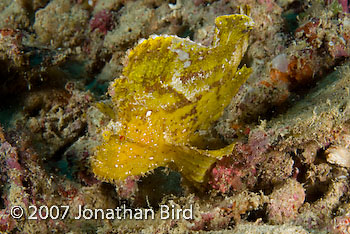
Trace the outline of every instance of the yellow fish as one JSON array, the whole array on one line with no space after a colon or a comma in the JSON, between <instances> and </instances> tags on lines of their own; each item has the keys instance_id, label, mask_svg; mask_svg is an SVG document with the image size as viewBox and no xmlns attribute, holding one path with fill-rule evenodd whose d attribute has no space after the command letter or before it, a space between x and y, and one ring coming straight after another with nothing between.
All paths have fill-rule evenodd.
<instances>
[{"instance_id":1,"label":"yellow fish","mask_svg":"<svg viewBox=\"0 0 350 234\"><path fill-rule=\"evenodd\" d=\"M251 69L244 67L238 70L239 65L248 45L249 33L253 25L251 17L241 14L216 17L216 28L212 44L209 48L189 40L169 35L154 36L142 41L133 49L129 51L125 66L121 77L114 80L109 89L109 94L112 98L113 108L117 115L117 121L112 121L104 132L104 142L97 148L92 160L92 170L99 177L109 181L122 180L131 175L141 175L160 166L175 166L185 177L191 181L200 183L204 181L206 172L217 159L232 152L233 144L219 149L208 142L207 134L211 126L220 117L232 98L251 73Z\"/></svg>"}]
</instances>

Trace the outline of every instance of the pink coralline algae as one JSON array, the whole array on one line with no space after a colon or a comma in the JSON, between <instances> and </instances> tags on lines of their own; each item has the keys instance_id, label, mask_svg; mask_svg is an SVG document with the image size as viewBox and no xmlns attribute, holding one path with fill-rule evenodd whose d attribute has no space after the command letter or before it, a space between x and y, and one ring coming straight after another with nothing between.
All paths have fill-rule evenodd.
<instances>
[{"instance_id":1,"label":"pink coralline algae","mask_svg":"<svg viewBox=\"0 0 350 234\"><path fill-rule=\"evenodd\" d=\"M338 2L342 5L343 11L349 13L349 5L348 0L338 0Z\"/></svg>"},{"instance_id":2,"label":"pink coralline algae","mask_svg":"<svg viewBox=\"0 0 350 234\"><path fill-rule=\"evenodd\" d=\"M99 29L99 31L105 34L107 34L107 31L109 31L114 28L113 16L111 12L107 10L104 9L96 14L90 21L91 32L92 31L96 30L94 29Z\"/></svg>"},{"instance_id":3,"label":"pink coralline algae","mask_svg":"<svg viewBox=\"0 0 350 234\"><path fill-rule=\"evenodd\" d=\"M257 174L256 165L264 159L263 154L269 149L270 145L270 140L269 136L266 132L258 130L250 133L249 141L245 144L241 143L237 143L233 153L236 156L230 157L225 157L216 163L216 166L211 170L210 175L209 184L213 189L217 190L222 193L226 193L232 190L237 191L253 185L256 181L256 172Z\"/></svg>"},{"instance_id":4,"label":"pink coralline algae","mask_svg":"<svg viewBox=\"0 0 350 234\"><path fill-rule=\"evenodd\" d=\"M201 214L199 220L194 222L192 227L191 228L192 231L199 231L207 229L207 230L216 229L220 229L226 227L232 218L231 215L228 215L224 213L222 208L217 208Z\"/></svg>"},{"instance_id":5,"label":"pink coralline algae","mask_svg":"<svg viewBox=\"0 0 350 234\"><path fill-rule=\"evenodd\" d=\"M275 188L273 192L270 196L270 200L267 206L268 215L269 219L272 223L282 223L288 220L296 218L298 214L298 210L304 202L305 198L305 192L303 186L295 180L291 179L287 181L286 180L286 184L279 188Z\"/></svg>"},{"instance_id":6,"label":"pink coralline algae","mask_svg":"<svg viewBox=\"0 0 350 234\"><path fill-rule=\"evenodd\" d=\"M138 185L137 183L140 177L141 176L136 176L132 177L133 176L129 177L124 181L119 182L117 190L120 197L126 199L133 197L137 192L138 190Z\"/></svg>"},{"instance_id":7,"label":"pink coralline algae","mask_svg":"<svg viewBox=\"0 0 350 234\"><path fill-rule=\"evenodd\" d=\"M350 51L349 47L350 43L350 38L349 34L345 33L339 37L334 37L327 43L327 47L328 51L333 58L339 58L344 57L346 58L350 56Z\"/></svg>"},{"instance_id":8,"label":"pink coralline algae","mask_svg":"<svg viewBox=\"0 0 350 234\"><path fill-rule=\"evenodd\" d=\"M349 5L348 0L338 0L339 4L342 6L343 12L348 13L349 13ZM332 0L326 0L325 2L328 4L332 3L334 1Z\"/></svg>"},{"instance_id":9,"label":"pink coralline algae","mask_svg":"<svg viewBox=\"0 0 350 234\"><path fill-rule=\"evenodd\" d=\"M7 180L12 182L12 188L16 188L16 192L14 192L15 189L10 190L8 194L3 197L6 208L0 210L0 232L7 232L11 231L15 228L16 224L16 220L12 219L10 215L10 208L16 203L23 204L27 204L27 197L22 183L24 171L18 161L18 156L16 148L11 146L8 142L2 142L0 146L0 159L3 160L2 164L0 168L0 171L6 172L7 176L8 176ZM17 196L13 196L13 193L21 194L23 196L19 199L15 197Z\"/></svg>"},{"instance_id":10,"label":"pink coralline algae","mask_svg":"<svg viewBox=\"0 0 350 234\"><path fill-rule=\"evenodd\" d=\"M240 176L241 176L241 173L239 169L234 167L234 165L230 167L228 167L224 165L220 165L218 164L212 169L211 174L212 178L209 182L213 189L220 191L221 193L225 193L229 191L231 189L235 190L239 190L242 188L242 184ZM224 160L226 161L229 159L225 158Z\"/></svg>"},{"instance_id":11,"label":"pink coralline algae","mask_svg":"<svg viewBox=\"0 0 350 234\"><path fill-rule=\"evenodd\" d=\"M274 1L270 0L259 0L257 1L261 4L265 4L267 11L270 12L274 10L275 8L276 10L276 3L275 5Z\"/></svg>"},{"instance_id":12,"label":"pink coralline algae","mask_svg":"<svg viewBox=\"0 0 350 234\"><path fill-rule=\"evenodd\" d=\"M349 234L350 232L350 218L349 214L344 215L346 216L339 216L333 219L332 226L332 233L337 234Z\"/></svg>"}]
</instances>

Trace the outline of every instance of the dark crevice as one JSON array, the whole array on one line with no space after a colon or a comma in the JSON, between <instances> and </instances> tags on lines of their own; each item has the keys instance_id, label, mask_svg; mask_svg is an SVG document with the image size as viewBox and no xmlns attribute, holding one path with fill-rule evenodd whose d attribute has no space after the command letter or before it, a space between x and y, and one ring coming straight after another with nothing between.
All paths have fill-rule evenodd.
<instances>
[{"instance_id":1,"label":"dark crevice","mask_svg":"<svg viewBox=\"0 0 350 234\"><path fill-rule=\"evenodd\" d=\"M163 200L165 196L170 195L181 196L182 192L183 193L181 185L181 175L177 172L166 169L162 168L164 167L160 167L156 169L155 168L154 173L146 177L141 178L138 184L139 192L143 196L139 196L139 200L135 201L137 203L142 206L146 206L150 205L155 208L159 207L159 203Z\"/></svg>"},{"instance_id":2,"label":"dark crevice","mask_svg":"<svg viewBox=\"0 0 350 234\"><path fill-rule=\"evenodd\" d=\"M116 12L116 13L120 11L124 8L125 5L123 3L119 2L120 3L116 6L117 7L113 9L112 12Z\"/></svg>"},{"instance_id":3,"label":"dark crevice","mask_svg":"<svg viewBox=\"0 0 350 234\"><path fill-rule=\"evenodd\" d=\"M5 200L4 201L5 196L4 194L5 188L5 183L2 182L6 180L4 179L8 179L4 177L6 176L1 176L4 178L1 178L0 187L0 210L4 209L5 207L6 209ZM4 174L0 166L0 175L3 175Z\"/></svg>"},{"instance_id":4,"label":"dark crevice","mask_svg":"<svg viewBox=\"0 0 350 234\"><path fill-rule=\"evenodd\" d=\"M273 187L274 189L272 182L268 181L267 181L260 176L258 176L258 179L255 187L249 191L251 191L257 193L263 192L262 193L267 196L271 194L273 191Z\"/></svg>"},{"instance_id":5,"label":"dark crevice","mask_svg":"<svg viewBox=\"0 0 350 234\"><path fill-rule=\"evenodd\" d=\"M1 190L0 195L0 210L5 209L6 208L4 199L3 198L3 194Z\"/></svg>"},{"instance_id":6,"label":"dark crevice","mask_svg":"<svg viewBox=\"0 0 350 234\"><path fill-rule=\"evenodd\" d=\"M117 201L118 195L115 188L115 185L109 183L103 182L101 184L101 193L106 196L116 201Z\"/></svg>"},{"instance_id":7,"label":"dark crevice","mask_svg":"<svg viewBox=\"0 0 350 234\"><path fill-rule=\"evenodd\" d=\"M241 216L242 219L247 221L250 222L254 222L260 219L261 219L263 223L267 223L268 222L267 211L267 204L265 204L262 206L255 210L249 211Z\"/></svg>"},{"instance_id":8,"label":"dark crevice","mask_svg":"<svg viewBox=\"0 0 350 234\"><path fill-rule=\"evenodd\" d=\"M24 178L22 181L23 187L25 188L25 192L28 194L31 194L31 191L33 187L33 185L32 181L28 178Z\"/></svg>"},{"instance_id":9,"label":"dark crevice","mask_svg":"<svg viewBox=\"0 0 350 234\"><path fill-rule=\"evenodd\" d=\"M331 182L330 180L322 181L317 180L315 181L311 181L307 178L306 171L303 174L302 179L298 180L300 183L304 183L304 186L306 195L305 202L313 203L321 198L326 194L329 189ZM322 148L318 150L315 158L314 165L318 165L326 162L325 148ZM296 157L295 159L299 158L300 157ZM306 169L307 169L305 165L304 167Z\"/></svg>"},{"instance_id":10,"label":"dark crevice","mask_svg":"<svg viewBox=\"0 0 350 234\"><path fill-rule=\"evenodd\" d=\"M6 97L1 99L0 112L0 122L1 126L7 129L11 126L15 114L19 112L23 106L20 104L22 103L21 98L19 95L7 95Z\"/></svg>"},{"instance_id":11,"label":"dark crevice","mask_svg":"<svg viewBox=\"0 0 350 234\"><path fill-rule=\"evenodd\" d=\"M294 151L290 152L290 154L294 162L293 169L293 171L296 177L296 180L301 183L305 183L307 179L307 173L308 167L307 165L303 163L302 158L303 158L302 153L303 153L303 149L297 149L293 152Z\"/></svg>"},{"instance_id":12,"label":"dark crevice","mask_svg":"<svg viewBox=\"0 0 350 234\"><path fill-rule=\"evenodd\" d=\"M313 185L305 186L306 188L305 192L306 192L305 202L313 203L321 198L325 195L329 188L330 182L328 181L324 182L320 182L316 183Z\"/></svg>"},{"instance_id":13,"label":"dark crevice","mask_svg":"<svg viewBox=\"0 0 350 234\"><path fill-rule=\"evenodd\" d=\"M323 163L327 163L326 156L325 150L326 151L328 147L325 147L323 148L318 149L318 150L316 154L314 165L315 163L315 165Z\"/></svg>"},{"instance_id":14,"label":"dark crevice","mask_svg":"<svg viewBox=\"0 0 350 234\"><path fill-rule=\"evenodd\" d=\"M70 179L73 179L73 175L74 167L65 156L65 152L81 137L86 134L87 130L87 125L85 125L77 135L72 139L59 148L52 156L48 161L44 161L44 167L50 172L57 174L57 173L61 175L65 176Z\"/></svg>"},{"instance_id":15,"label":"dark crevice","mask_svg":"<svg viewBox=\"0 0 350 234\"><path fill-rule=\"evenodd\" d=\"M333 215L332 216L333 218L339 215L338 212L340 211L341 213L344 209L343 206L345 205L343 204L348 204L349 202L349 197L348 195L344 195L339 199L339 203L336 204L332 210L331 214L332 213Z\"/></svg>"},{"instance_id":16,"label":"dark crevice","mask_svg":"<svg viewBox=\"0 0 350 234\"><path fill-rule=\"evenodd\" d=\"M191 41L192 40L194 39L194 32L189 25L183 25L178 32L177 35L178 36L182 38L186 38L189 37Z\"/></svg>"}]
</instances>

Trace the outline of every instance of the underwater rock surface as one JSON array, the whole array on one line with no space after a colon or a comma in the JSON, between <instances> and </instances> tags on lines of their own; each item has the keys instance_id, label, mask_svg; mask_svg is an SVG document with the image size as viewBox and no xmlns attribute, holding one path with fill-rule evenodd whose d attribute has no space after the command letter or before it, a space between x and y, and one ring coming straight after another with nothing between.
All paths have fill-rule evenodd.
<instances>
[{"instance_id":1,"label":"underwater rock surface","mask_svg":"<svg viewBox=\"0 0 350 234\"><path fill-rule=\"evenodd\" d=\"M0 6L0 140L0 233L189 233L198 231L208 233L348 233L350 216L349 157L350 18L348 1L242 0L237 1L217 0L134 0L79 0L75 1L39 0L2 0ZM209 52L234 34L233 41L220 48L220 53ZM126 168L109 172L121 158ZM229 28L220 28L219 23L231 18L235 14ZM136 147L140 158L129 159ZM67 205L70 211L62 218ZM199 52L206 54L201 61ZM135 132L139 128L145 136Z\"/></svg>"}]
</instances>

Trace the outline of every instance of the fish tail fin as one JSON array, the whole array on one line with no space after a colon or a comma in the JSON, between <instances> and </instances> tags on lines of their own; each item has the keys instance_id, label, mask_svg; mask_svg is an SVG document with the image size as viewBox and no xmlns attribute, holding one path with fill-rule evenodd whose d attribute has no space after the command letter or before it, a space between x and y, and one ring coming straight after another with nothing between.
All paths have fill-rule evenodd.
<instances>
[{"instance_id":1,"label":"fish tail fin","mask_svg":"<svg viewBox=\"0 0 350 234\"><path fill-rule=\"evenodd\" d=\"M234 144L225 147L221 149L215 150L203 150L192 147L180 146L182 153L177 153L174 162L175 164L181 172L183 176L187 178L188 180L193 181L199 183L204 183L207 172L217 160L221 158L226 155L230 154L233 150Z\"/></svg>"}]
</instances>

